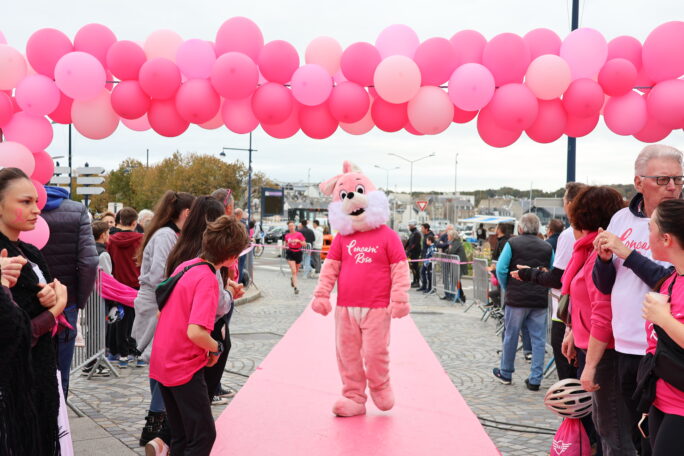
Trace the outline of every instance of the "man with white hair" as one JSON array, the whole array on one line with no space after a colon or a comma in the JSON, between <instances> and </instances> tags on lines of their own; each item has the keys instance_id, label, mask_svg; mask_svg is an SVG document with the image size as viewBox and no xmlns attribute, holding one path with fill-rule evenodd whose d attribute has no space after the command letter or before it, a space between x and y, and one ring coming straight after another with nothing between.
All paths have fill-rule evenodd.
<instances>
[{"instance_id":1,"label":"man with white hair","mask_svg":"<svg viewBox=\"0 0 684 456\"><path fill-rule=\"evenodd\" d=\"M148 209L142 209L138 214L138 224L135 231L138 232L143 233L147 225L154 215L154 212Z\"/></svg>"},{"instance_id":2,"label":"man with white hair","mask_svg":"<svg viewBox=\"0 0 684 456\"><path fill-rule=\"evenodd\" d=\"M539 238L540 220L534 213L523 214L518 225L519 236L510 239L503 249L496 266L496 274L502 289L505 290L504 334L500 367L493 369L493 375L504 384L511 384L519 337L522 328L527 327L532 345L532 358L530 374L525 383L529 390L538 391L542 380L547 326L548 288L532 283L509 279L509 272L516 270L520 266L552 268L554 255L551 245Z\"/></svg>"},{"instance_id":3,"label":"man with white hair","mask_svg":"<svg viewBox=\"0 0 684 456\"><path fill-rule=\"evenodd\" d=\"M631 438L635 446L620 454L632 455L639 451L642 456L651 454L648 439L642 439L637 427L641 415L637 410L637 402L632 397L636 388L638 366L646 351L647 343L645 324L642 315L642 303L645 295L655 285L656 277L637 276L633 270L652 258L649 242L649 218L659 203L665 200L681 198L684 181L682 165L683 159L682 152L673 147L662 145L650 145L643 148L635 162L634 184L638 193L633 197L628 207L616 212L606 230L597 236L594 243L599 253L593 272L594 283L602 293L611 294L612 326L617 356L617 371L615 375L620 378L619 391L630 413L623 415L624 423L619 427L633 430ZM592 369L595 361L587 358L585 369ZM659 273L658 268L651 268L654 276ZM656 262L663 266L670 266L665 263Z\"/></svg>"}]
</instances>

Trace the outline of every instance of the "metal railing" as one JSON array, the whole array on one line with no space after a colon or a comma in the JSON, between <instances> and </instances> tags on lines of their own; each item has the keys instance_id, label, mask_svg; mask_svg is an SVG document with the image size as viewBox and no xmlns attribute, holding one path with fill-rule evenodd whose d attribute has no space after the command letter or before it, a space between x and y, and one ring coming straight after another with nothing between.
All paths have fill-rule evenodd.
<instances>
[{"instance_id":1,"label":"metal railing","mask_svg":"<svg viewBox=\"0 0 684 456\"><path fill-rule=\"evenodd\" d=\"M460 259L458 255L453 255L437 252L435 252L431 260L432 268L432 290L440 297L444 298L450 295L454 297L458 296L458 284L460 280Z\"/></svg>"}]
</instances>

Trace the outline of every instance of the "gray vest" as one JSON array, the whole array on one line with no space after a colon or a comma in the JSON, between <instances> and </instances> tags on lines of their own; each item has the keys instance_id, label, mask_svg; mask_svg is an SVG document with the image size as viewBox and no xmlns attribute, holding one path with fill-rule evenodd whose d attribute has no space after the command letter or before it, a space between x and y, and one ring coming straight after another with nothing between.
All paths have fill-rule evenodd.
<instances>
[{"instance_id":1,"label":"gray vest","mask_svg":"<svg viewBox=\"0 0 684 456\"><path fill-rule=\"evenodd\" d=\"M512 252L509 268L510 272L516 270L516 265L525 265L531 267L543 267L550 268L551 259L553 251L551 245L532 234L524 234L519 236L511 238L508 242ZM519 281L512 278L508 280L505 296L505 305L512 307L539 308L546 308L548 305L548 288L528 282Z\"/></svg>"}]
</instances>

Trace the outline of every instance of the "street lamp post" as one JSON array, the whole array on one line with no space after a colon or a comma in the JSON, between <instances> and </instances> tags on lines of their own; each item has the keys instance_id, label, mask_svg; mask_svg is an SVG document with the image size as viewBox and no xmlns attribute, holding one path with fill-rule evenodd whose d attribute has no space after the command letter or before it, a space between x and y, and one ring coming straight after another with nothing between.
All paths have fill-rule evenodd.
<instances>
[{"instance_id":1,"label":"street lamp post","mask_svg":"<svg viewBox=\"0 0 684 456\"><path fill-rule=\"evenodd\" d=\"M252 164L252 152L256 152L257 150L252 148L252 134L250 131L249 136L249 149L242 148L222 147L222 151L219 155L224 158L226 155L224 151L226 150L249 151L248 162L248 222L252 220L252 209L251 200Z\"/></svg>"},{"instance_id":2,"label":"street lamp post","mask_svg":"<svg viewBox=\"0 0 684 456\"><path fill-rule=\"evenodd\" d=\"M404 157L398 154L389 152L388 155L396 156L397 157L401 159L410 163L410 193L411 203L412 201L412 191L413 169L413 164L418 161L422 160L426 158L432 157L436 155L434 152L430 154L417 159L411 160Z\"/></svg>"},{"instance_id":3,"label":"street lamp post","mask_svg":"<svg viewBox=\"0 0 684 456\"><path fill-rule=\"evenodd\" d=\"M385 189L388 193L389 191L389 172L401 168L398 166L392 168L388 168L382 167L376 164L375 163L374 167L384 170L386 173L386 185Z\"/></svg>"}]
</instances>

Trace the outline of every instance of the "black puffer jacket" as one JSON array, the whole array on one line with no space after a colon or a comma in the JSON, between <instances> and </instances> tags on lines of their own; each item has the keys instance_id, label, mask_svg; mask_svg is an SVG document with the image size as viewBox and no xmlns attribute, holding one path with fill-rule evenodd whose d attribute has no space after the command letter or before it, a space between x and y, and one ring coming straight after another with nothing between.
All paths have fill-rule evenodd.
<instances>
[{"instance_id":1,"label":"black puffer jacket","mask_svg":"<svg viewBox=\"0 0 684 456\"><path fill-rule=\"evenodd\" d=\"M50 226L50 237L48 243L42 250L44 256L53 277L61 281L68 288L68 306L75 305L82 309L94 287L98 263L98 256L86 207L82 204L65 198L66 192L62 188L47 187L48 195L48 202L45 207L42 216Z\"/></svg>"}]
</instances>

